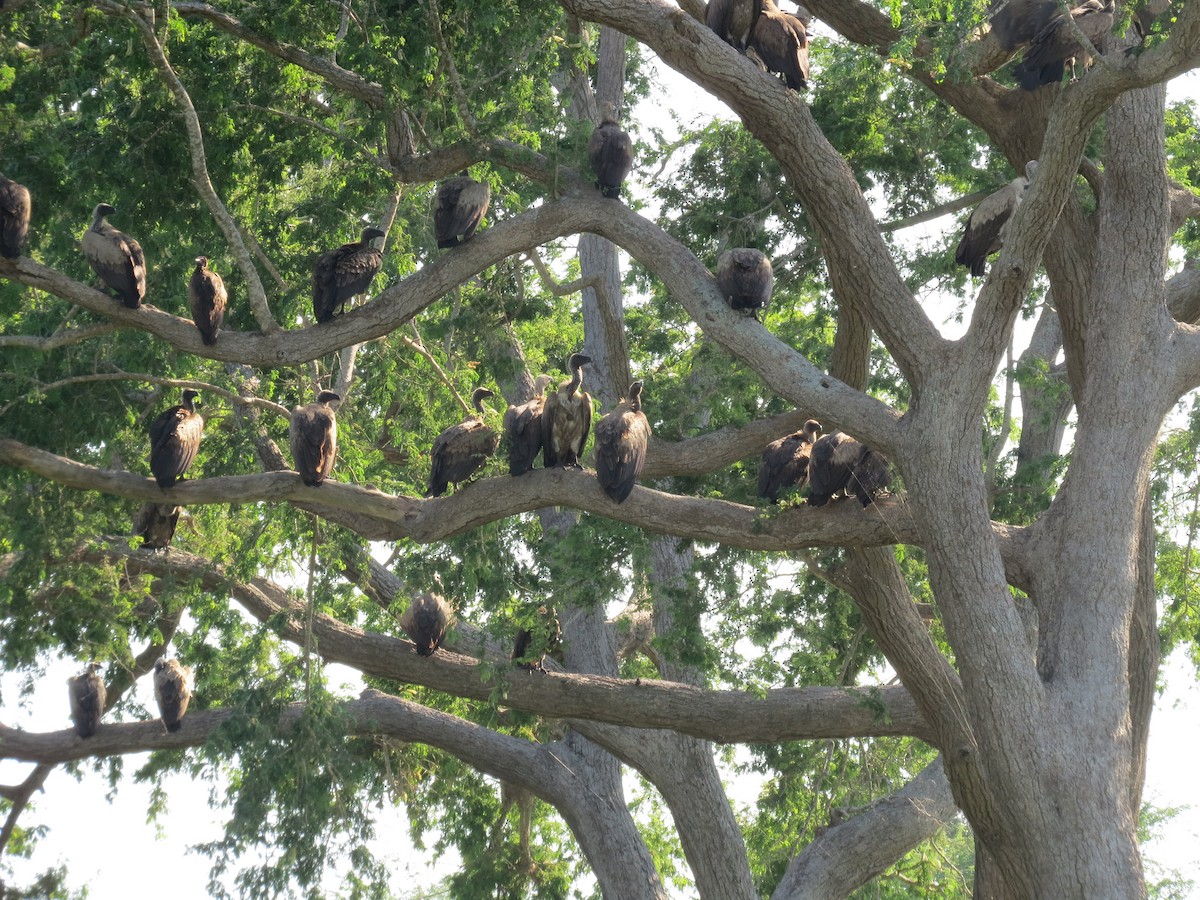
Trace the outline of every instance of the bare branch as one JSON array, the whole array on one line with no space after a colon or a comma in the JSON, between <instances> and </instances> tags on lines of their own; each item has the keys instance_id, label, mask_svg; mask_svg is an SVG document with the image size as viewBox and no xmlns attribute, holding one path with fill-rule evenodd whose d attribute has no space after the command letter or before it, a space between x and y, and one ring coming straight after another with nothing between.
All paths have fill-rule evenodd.
<instances>
[{"instance_id":1,"label":"bare branch","mask_svg":"<svg viewBox=\"0 0 1200 900\"><path fill-rule=\"evenodd\" d=\"M0 335L0 348L17 347L43 352L51 352L60 348L73 345L120 330L121 326L111 321L73 328L56 330L50 337L15 335Z\"/></svg>"}]
</instances>

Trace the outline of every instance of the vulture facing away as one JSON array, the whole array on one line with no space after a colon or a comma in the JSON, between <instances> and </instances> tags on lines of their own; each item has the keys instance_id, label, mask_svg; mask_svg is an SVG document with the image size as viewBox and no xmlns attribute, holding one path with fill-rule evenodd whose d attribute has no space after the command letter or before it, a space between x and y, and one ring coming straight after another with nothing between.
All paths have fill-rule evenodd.
<instances>
[{"instance_id":1,"label":"vulture facing away","mask_svg":"<svg viewBox=\"0 0 1200 900\"><path fill-rule=\"evenodd\" d=\"M589 140L588 153L591 166L596 175L596 186L605 198L620 199L622 185L632 169L633 158L631 137L619 126L614 105L607 101L601 104L601 122L594 130Z\"/></svg>"},{"instance_id":2,"label":"vulture facing away","mask_svg":"<svg viewBox=\"0 0 1200 900\"><path fill-rule=\"evenodd\" d=\"M705 24L720 37L738 50L744 52L749 44L762 8L761 0L709 0L706 11Z\"/></svg>"},{"instance_id":3,"label":"vulture facing away","mask_svg":"<svg viewBox=\"0 0 1200 900\"><path fill-rule=\"evenodd\" d=\"M806 87L810 76L807 32L804 22L797 16L781 11L772 0L762 0L761 13L753 28L750 44L769 72L784 74L788 88L799 91Z\"/></svg>"},{"instance_id":4,"label":"vulture facing away","mask_svg":"<svg viewBox=\"0 0 1200 900\"><path fill-rule=\"evenodd\" d=\"M982 200L969 217L955 254L956 263L968 267L973 276L981 277L985 274L987 256L1003 248L1005 227L1021 203L1038 166L1037 160L1030 160L1025 167L1025 174Z\"/></svg>"},{"instance_id":5,"label":"vulture facing away","mask_svg":"<svg viewBox=\"0 0 1200 900\"><path fill-rule=\"evenodd\" d=\"M1083 55L1085 66L1091 62L1088 49L1078 41L1072 24L1082 32L1094 47L1101 49L1114 23L1114 0L1087 0L1087 2L1070 10L1070 20L1061 13L1056 14L1033 39L1025 51L1022 61L1014 67L1013 74L1022 88L1031 91L1045 85L1061 81L1067 61L1073 65L1076 58Z\"/></svg>"},{"instance_id":6,"label":"vulture facing away","mask_svg":"<svg viewBox=\"0 0 1200 900\"><path fill-rule=\"evenodd\" d=\"M517 632L511 657L514 663L530 672L539 671L545 674L544 660L547 655L556 655L561 647L561 628L556 612L547 606L539 606L536 611L535 622L526 623L531 627L522 627Z\"/></svg>"},{"instance_id":7,"label":"vulture facing away","mask_svg":"<svg viewBox=\"0 0 1200 900\"><path fill-rule=\"evenodd\" d=\"M104 711L106 702L106 691L104 683L97 673L100 667L98 663L92 662L81 674L68 678L70 709L75 731L80 738L88 738L95 734Z\"/></svg>"},{"instance_id":8,"label":"vulture facing away","mask_svg":"<svg viewBox=\"0 0 1200 900\"><path fill-rule=\"evenodd\" d=\"M29 190L23 185L0 175L0 255L12 259L19 258L27 237L31 210L31 202Z\"/></svg>"},{"instance_id":9,"label":"vulture facing away","mask_svg":"<svg viewBox=\"0 0 1200 900\"><path fill-rule=\"evenodd\" d=\"M495 454L500 442L500 434L484 423L485 410L482 399L494 396L494 392L486 388L477 388L472 395L472 404L477 412L459 423L446 429L436 438L431 451L431 466L430 485L425 497L443 496L449 483L453 483L456 487L484 467L488 458Z\"/></svg>"},{"instance_id":10,"label":"vulture facing away","mask_svg":"<svg viewBox=\"0 0 1200 900\"><path fill-rule=\"evenodd\" d=\"M83 253L94 271L108 287L115 291L126 307L136 309L141 305L146 293L146 267L142 249L136 240L111 226L104 218L117 212L112 206L102 202L95 207L91 226L83 233L81 244Z\"/></svg>"},{"instance_id":11,"label":"vulture facing away","mask_svg":"<svg viewBox=\"0 0 1200 900\"><path fill-rule=\"evenodd\" d=\"M433 655L440 647L453 616L450 606L442 597L432 593L420 593L415 596L409 606L400 618L399 623L416 647L418 655L427 657Z\"/></svg>"},{"instance_id":12,"label":"vulture facing away","mask_svg":"<svg viewBox=\"0 0 1200 900\"><path fill-rule=\"evenodd\" d=\"M644 467L647 447L651 431L648 421L641 409L642 381L635 381L630 386L628 399L623 401L611 412L603 417L596 427L595 453L597 477L604 492L616 503L622 503L631 493L636 479Z\"/></svg>"},{"instance_id":13,"label":"vulture facing away","mask_svg":"<svg viewBox=\"0 0 1200 900\"><path fill-rule=\"evenodd\" d=\"M437 189L434 216L435 237L439 248L451 248L469 240L474 234L490 204L491 190L490 185L471 179L465 170L459 175L442 182Z\"/></svg>"},{"instance_id":14,"label":"vulture facing away","mask_svg":"<svg viewBox=\"0 0 1200 900\"><path fill-rule=\"evenodd\" d=\"M801 430L770 443L761 455L757 495L776 503L782 490L794 486L803 487L807 480L811 449L821 431L821 424L813 419L808 419Z\"/></svg>"},{"instance_id":15,"label":"vulture facing away","mask_svg":"<svg viewBox=\"0 0 1200 900\"><path fill-rule=\"evenodd\" d=\"M139 549L164 550L168 549L173 538L182 509L182 507L174 504L160 504L152 502L146 502L140 507L133 520L132 535L143 539Z\"/></svg>"},{"instance_id":16,"label":"vulture facing away","mask_svg":"<svg viewBox=\"0 0 1200 900\"><path fill-rule=\"evenodd\" d=\"M193 691L193 676L191 668L182 665L175 659L161 658L155 662L153 679L155 695L161 718L168 732L179 732L182 727L181 721L187 710Z\"/></svg>"},{"instance_id":17,"label":"vulture facing away","mask_svg":"<svg viewBox=\"0 0 1200 900\"><path fill-rule=\"evenodd\" d=\"M181 403L159 414L150 426L151 453L150 468L160 488L166 489L171 487L186 474L193 461L202 436L204 421L194 408L199 397L198 392L191 389L184 389Z\"/></svg>"},{"instance_id":18,"label":"vulture facing away","mask_svg":"<svg viewBox=\"0 0 1200 900\"><path fill-rule=\"evenodd\" d=\"M337 448L337 428L334 408L330 405L341 401L341 397L335 391L321 390L315 402L293 408L291 413L289 430L290 446L295 467L305 485L319 487L330 475L336 458Z\"/></svg>"},{"instance_id":19,"label":"vulture facing away","mask_svg":"<svg viewBox=\"0 0 1200 900\"><path fill-rule=\"evenodd\" d=\"M370 245L373 239L384 237L385 233L378 228L368 227L363 229L359 241L346 244L321 254L314 265L312 280L314 316L318 324L331 321L335 312L344 313L346 303L350 298L367 290L381 266L383 255L381 250Z\"/></svg>"},{"instance_id":20,"label":"vulture facing away","mask_svg":"<svg viewBox=\"0 0 1200 900\"><path fill-rule=\"evenodd\" d=\"M825 506L837 491L842 490L857 497L863 507L872 503L876 495L886 489L890 479L888 460L882 455L838 430L821 437L813 444L808 468L809 504L816 507Z\"/></svg>"},{"instance_id":21,"label":"vulture facing away","mask_svg":"<svg viewBox=\"0 0 1200 900\"><path fill-rule=\"evenodd\" d=\"M533 398L519 405L509 406L503 417L503 431L506 439L510 476L519 476L531 470L543 445L543 432L542 417L546 399L544 394L552 379L547 375L539 375L535 381Z\"/></svg>"},{"instance_id":22,"label":"vulture facing away","mask_svg":"<svg viewBox=\"0 0 1200 900\"><path fill-rule=\"evenodd\" d=\"M220 330L227 304L227 292L220 276L208 268L208 257L200 256L195 259L196 266L189 281L188 292L190 309L193 320L200 333L204 344L211 345L215 343Z\"/></svg>"},{"instance_id":23,"label":"vulture facing away","mask_svg":"<svg viewBox=\"0 0 1200 900\"><path fill-rule=\"evenodd\" d=\"M718 260L716 277L719 290L732 309L741 311L757 316L757 310L766 308L770 300L773 283L772 263L761 251L750 248L733 248L722 253Z\"/></svg>"},{"instance_id":24,"label":"vulture facing away","mask_svg":"<svg viewBox=\"0 0 1200 900\"><path fill-rule=\"evenodd\" d=\"M993 2L993 8L999 6L990 18L991 30L1005 51L1010 53L1032 41L1037 35L1058 13L1059 7L1057 0L1002 0L999 4Z\"/></svg>"},{"instance_id":25,"label":"vulture facing away","mask_svg":"<svg viewBox=\"0 0 1200 900\"><path fill-rule=\"evenodd\" d=\"M568 360L569 379L560 383L559 387L547 396L542 415L543 445L543 459L545 468L562 467L580 467L579 460L584 451L591 428L593 405L591 396L581 389L583 377L582 367L591 362L591 358L575 352Z\"/></svg>"}]
</instances>

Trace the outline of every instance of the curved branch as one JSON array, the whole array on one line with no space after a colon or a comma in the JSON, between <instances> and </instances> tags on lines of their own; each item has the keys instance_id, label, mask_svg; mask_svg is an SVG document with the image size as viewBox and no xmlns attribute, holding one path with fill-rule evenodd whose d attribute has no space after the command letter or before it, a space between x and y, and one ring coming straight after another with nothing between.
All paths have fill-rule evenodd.
<instances>
[{"instance_id":1,"label":"curved branch","mask_svg":"<svg viewBox=\"0 0 1200 900\"><path fill-rule=\"evenodd\" d=\"M0 335L0 348L17 347L42 352L51 352L62 347L71 346L119 330L122 326L113 322L104 322L67 329L62 329L47 337L19 335Z\"/></svg>"}]
</instances>

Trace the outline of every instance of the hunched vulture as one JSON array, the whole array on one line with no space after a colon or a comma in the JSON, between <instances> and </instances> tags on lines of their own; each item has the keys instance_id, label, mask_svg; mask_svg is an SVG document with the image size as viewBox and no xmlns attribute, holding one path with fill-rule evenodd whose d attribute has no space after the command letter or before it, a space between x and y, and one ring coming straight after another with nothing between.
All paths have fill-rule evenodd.
<instances>
[{"instance_id":1,"label":"hunched vulture","mask_svg":"<svg viewBox=\"0 0 1200 900\"><path fill-rule=\"evenodd\" d=\"M443 181L437 189L434 216L435 237L439 248L449 248L468 241L474 234L490 204L491 186L472 179L465 170L460 175Z\"/></svg>"},{"instance_id":2,"label":"hunched vulture","mask_svg":"<svg viewBox=\"0 0 1200 900\"><path fill-rule=\"evenodd\" d=\"M793 90L800 91L806 87L810 76L807 32L804 22L797 16L781 11L772 0L762 0L761 13L753 28L750 44L769 72L784 74L787 86Z\"/></svg>"},{"instance_id":3,"label":"hunched vulture","mask_svg":"<svg viewBox=\"0 0 1200 900\"><path fill-rule=\"evenodd\" d=\"M220 330L227 304L227 292L220 276L208 268L208 257L200 256L195 259L196 267L191 276L188 288L189 302L192 318L201 335L204 344L211 345L215 343Z\"/></svg>"},{"instance_id":4,"label":"hunched vulture","mask_svg":"<svg viewBox=\"0 0 1200 900\"><path fill-rule=\"evenodd\" d=\"M323 390L318 395L315 402L295 407L291 413L289 430L290 446L295 467L305 485L318 487L330 476L336 458L337 448L337 427L334 408L331 404L340 402L341 398L335 391Z\"/></svg>"},{"instance_id":5,"label":"hunched vulture","mask_svg":"<svg viewBox=\"0 0 1200 900\"><path fill-rule=\"evenodd\" d=\"M762 8L761 0L709 0L706 11L705 24L720 37L739 51L745 51L749 43Z\"/></svg>"},{"instance_id":6,"label":"hunched vulture","mask_svg":"<svg viewBox=\"0 0 1200 900\"><path fill-rule=\"evenodd\" d=\"M139 549L164 550L168 549L173 538L182 509L182 507L174 504L160 504L152 502L146 502L140 507L133 520L132 535L143 539Z\"/></svg>"},{"instance_id":7,"label":"hunched vulture","mask_svg":"<svg viewBox=\"0 0 1200 900\"><path fill-rule=\"evenodd\" d=\"M821 424L813 419L808 419L802 429L770 443L761 455L757 495L776 503L781 492L792 486L803 487L807 480L812 446L821 432Z\"/></svg>"},{"instance_id":8,"label":"hunched vulture","mask_svg":"<svg viewBox=\"0 0 1200 900\"><path fill-rule=\"evenodd\" d=\"M542 415L543 443L543 459L545 468L562 467L578 467L590 433L593 405L591 396L582 390L583 366L591 362L591 358L581 353L573 353L568 361L567 367L571 377L546 397Z\"/></svg>"},{"instance_id":9,"label":"hunched vulture","mask_svg":"<svg viewBox=\"0 0 1200 900\"><path fill-rule=\"evenodd\" d=\"M368 227L362 230L359 241L345 244L321 254L314 265L312 280L314 316L318 324L331 321L335 312L344 313L346 302L352 297L367 290L382 264L383 252L369 243L376 238L384 237L385 233L378 228Z\"/></svg>"},{"instance_id":10,"label":"hunched vulture","mask_svg":"<svg viewBox=\"0 0 1200 900\"><path fill-rule=\"evenodd\" d=\"M956 263L968 267L973 276L981 277L985 274L987 256L1003 248L1006 225L1021 203L1038 166L1037 160L1031 160L1026 164L1024 176L1020 176L979 203L969 217L955 255Z\"/></svg>"},{"instance_id":11,"label":"hunched vulture","mask_svg":"<svg viewBox=\"0 0 1200 900\"><path fill-rule=\"evenodd\" d=\"M160 488L168 489L184 476L192 464L202 436L204 421L194 408L199 397L198 391L185 389L182 396L182 403L159 414L150 426L151 451L150 468Z\"/></svg>"},{"instance_id":12,"label":"hunched vulture","mask_svg":"<svg viewBox=\"0 0 1200 900\"><path fill-rule=\"evenodd\" d=\"M457 486L484 467L488 458L495 454L500 442L500 434L484 423L485 410L482 399L494 396L494 392L486 388L477 388L472 395L472 404L477 413L446 429L436 438L431 451L431 464L430 485L425 497L443 496L450 482Z\"/></svg>"},{"instance_id":13,"label":"hunched vulture","mask_svg":"<svg viewBox=\"0 0 1200 900\"><path fill-rule=\"evenodd\" d=\"M441 596L432 593L424 592L416 595L400 618L399 623L416 647L416 652L421 656L432 656L440 647L453 616L450 606Z\"/></svg>"},{"instance_id":14,"label":"hunched vulture","mask_svg":"<svg viewBox=\"0 0 1200 900\"><path fill-rule=\"evenodd\" d=\"M75 731L80 738L87 738L94 735L105 710L106 698L106 691L104 683L98 674L99 664L92 661L83 672L68 679L70 709Z\"/></svg>"},{"instance_id":15,"label":"hunched vulture","mask_svg":"<svg viewBox=\"0 0 1200 900\"><path fill-rule=\"evenodd\" d=\"M19 258L27 237L30 219L31 207L30 193L24 185L0 175L0 255L12 259Z\"/></svg>"},{"instance_id":16,"label":"hunched vulture","mask_svg":"<svg viewBox=\"0 0 1200 900\"><path fill-rule=\"evenodd\" d=\"M552 381L549 375L538 375L534 385L534 396L525 403L509 406L503 417L503 432L506 440L510 476L519 476L531 470L543 445L543 432L542 419L545 402L545 390Z\"/></svg>"},{"instance_id":17,"label":"hunched vulture","mask_svg":"<svg viewBox=\"0 0 1200 900\"><path fill-rule=\"evenodd\" d=\"M588 151L590 164L596 176L596 186L605 198L620 199L622 185L632 169L633 162L631 137L619 126L614 105L607 101L601 104L601 120L594 130L589 140Z\"/></svg>"},{"instance_id":18,"label":"hunched vulture","mask_svg":"<svg viewBox=\"0 0 1200 900\"><path fill-rule=\"evenodd\" d=\"M181 721L187 710L193 691L193 676L191 668L181 665L177 659L161 658L155 662L153 679L155 695L161 718L168 732L179 732L182 727Z\"/></svg>"},{"instance_id":19,"label":"hunched vulture","mask_svg":"<svg viewBox=\"0 0 1200 900\"><path fill-rule=\"evenodd\" d=\"M838 430L820 437L813 445L808 468L809 504L816 507L825 506L837 491L842 490L857 497L863 507L872 503L876 495L886 488L890 480L889 466L886 457Z\"/></svg>"},{"instance_id":20,"label":"hunched vulture","mask_svg":"<svg viewBox=\"0 0 1200 900\"><path fill-rule=\"evenodd\" d=\"M637 477L644 467L647 447L651 431L648 421L641 409L641 394L644 382L636 381L629 386L629 398L623 401L611 412L603 417L596 427L595 453L597 477L602 489L616 503L624 502L631 492Z\"/></svg>"},{"instance_id":21,"label":"hunched vulture","mask_svg":"<svg viewBox=\"0 0 1200 900\"><path fill-rule=\"evenodd\" d=\"M81 241L82 251L94 271L108 287L115 291L126 307L136 309L141 305L146 293L146 266L142 249L136 240L111 226L104 218L117 212L112 206L102 202L94 208L92 225L84 232Z\"/></svg>"},{"instance_id":22,"label":"hunched vulture","mask_svg":"<svg viewBox=\"0 0 1200 900\"><path fill-rule=\"evenodd\" d=\"M733 309L757 316L757 310L766 308L770 300L773 283L773 274L771 262L761 251L750 248L733 248L722 253L718 260L716 276L718 287L725 299Z\"/></svg>"}]
</instances>

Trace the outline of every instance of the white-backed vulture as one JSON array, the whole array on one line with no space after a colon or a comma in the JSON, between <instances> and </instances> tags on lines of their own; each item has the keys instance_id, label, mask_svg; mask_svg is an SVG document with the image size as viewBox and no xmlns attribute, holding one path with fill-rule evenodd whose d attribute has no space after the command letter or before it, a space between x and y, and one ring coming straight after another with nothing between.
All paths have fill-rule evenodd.
<instances>
[{"instance_id":1,"label":"white-backed vulture","mask_svg":"<svg viewBox=\"0 0 1200 900\"><path fill-rule=\"evenodd\" d=\"M367 290L381 266L383 257L382 251L370 244L373 239L384 237L385 233L378 228L368 227L362 230L360 240L345 244L321 254L315 262L312 279L314 316L318 324L331 321L336 311L344 314L346 301Z\"/></svg>"},{"instance_id":2,"label":"white-backed vulture","mask_svg":"<svg viewBox=\"0 0 1200 900\"><path fill-rule=\"evenodd\" d=\"M553 380L545 374L537 376L534 387L534 396L525 403L508 407L503 418L503 432L506 440L510 476L519 476L531 470L543 445L543 433L542 418L545 402L545 390Z\"/></svg>"},{"instance_id":3,"label":"white-backed vulture","mask_svg":"<svg viewBox=\"0 0 1200 900\"><path fill-rule=\"evenodd\" d=\"M793 486L803 488L807 480L810 457L812 446L821 432L820 422L809 418L800 430L770 443L761 456L758 481L758 496L776 502L782 491Z\"/></svg>"},{"instance_id":4,"label":"white-backed vulture","mask_svg":"<svg viewBox=\"0 0 1200 900\"><path fill-rule=\"evenodd\" d=\"M443 181L437 188L434 215L435 236L438 248L450 248L466 242L473 236L490 204L491 188L489 184L473 180L464 169L460 175Z\"/></svg>"},{"instance_id":5,"label":"white-backed vulture","mask_svg":"<svg viewBox=\"0 0 1200 900\"><path fill-rule=\"evenodd\" d=\"M227 304L227 293L221 277L215 272L208 268L208 257L200 256L195 259L196 267L190 278L188 288L189 304L193 320L200 333L204 344L211 345L215 343L220 330Z\"/></svg>"},{"instance_id":6,"label":"white-backed vulture","mask_svg":"<svg viewBox=\"0 0 1200 900\"><path fill-rule=\"evenodd\" d=\"M1115 9L1112 0L1088 0L1083 4L1070 10L1070 18L1061 13L1056 14L1033 39L1027 48L1021 61L1013 68L1013 75L1024 90L1035 90L1045 85L1060 82L1068 60L1073 66L1076 58L1082 56L1084 65L1090 64L1090 52L1077 38L1075 28L1082 32L1094 47L1102 51L1106 39L1113 26Z\"/></svg>"},{"instance_id":7,"label":"white-backed vulture","mask_svg":"<svg viewBox=\"0 0 1200 900\"><path fill-rule=\"evenodd\" d=\"M150 468L160 488L168 489L184 476L192 464L202 436L204 421L194 408L199 398L198 392L192 389L184 389L181 403L159 414L151 424L149 431L151 444Z\"/></svg>"},{"instance_id":8,"label":"white-backed vulture","mask_svg":"<svg viewBox=\"0 0 1200 900\"><path fill-rule=\"evenodd\" d=\"M133 519L132 536L143 538L139 549L164 550L168 549L173 538L182 509L182 507L174 504L160 504L152 502L144 502Z\"/></svg>"},{"instance_id":9,"label":"white-backed vulture","mask_svg":"<svg viewBox=\"0 0 1200 900\"><path fill-rule=\"evenodd\" d=\"M569 358L567 366L571 376L546 397L542 417L543 439L543 458L545 468L562 467L580 467L579 460L584 451L591 428L593 405L591 395L582 390L583 366L591 362L591 358L581 353L575 353Z\"/></svg>"},{"instance_id":10,"label":"white-backed vulture","mask_svg":"<svg viewBox=\"0 0 1200 900\"><path fill-rule=\"evenodd\" d=\"M14 259L20 256L28 234L31 210L31 202L30 193L24 185L0 175L0 255L6 258Z\"/></svg>"},{"instance_id":11,"label":"white-backed vulture","mask_svg":"<svg viewBox=\"0 0 1200 900\"><path fill-rule=\"evenodd\" d=\"M85 671L68 679L70 710L76 733L81 738L88 738L95 734L105 709L106 701L106 690L103 681L98 674L99 664L92 661L87 667Z\"/></svg>"},{"instance_id":12,"label":"white-backed vulture","mask_svg":"<svg viewBox=\"0 0 1200 900\"><path fill-rule=\"evenodd\" d=\"M629 386L629 399L621 401L615 409L600 420L596 427L595 453L597 477L602 489L615 503L621 503L628 497L645 464L646 452L651 431L648 421L641 408L642 381L635 381Z\"/></svg>"},{"instance_id":13,"label":"white-backed vulture","mask_svg":"<svg viewBox=\"0 0 1200 900\"><path fill-rule=\"evenodd\" d=\"M753 28L750 44L768 71L784 75L787 86L798 92L806 87L810 76L807 32L803 21L797 16L781 11L772 0L762 0L761 13Z\"/></svg>"},{"instance_id":14,"label":"white-backed vulture","mask_svg":"<svg viewBox=\"0 0 1200 900\"><path fill-rule=\"evenodd\" d=\"M720 37L738 50L744 52L749 45L752 34L762 8L760 0L709 0L706 11L705 24Z\"/></svg>"},{"instance_id":15,"label":"white-backed vulture","mask_svg":"<svg viewBox=\"0 0 1200 900\"><path fill-rule=\"evenodd\" d=\"M177 659L161 658L155 662L153 679L155 695L161 718L168 732L179 732L182 727L181 721L188 708L193 691L193 675L191 667L181 665Z\"/></svg>"},{"instance_id":16,"label":"white-backed vulture","mask_svg":"<svg viewBox=\"0 0 1200 900\"><path fill-rule=\"evenodd\" d=\"M615 106L606 100L601 106L601 120L594 130L589 140L588 151L590 164L596 176L596 186L605 198L620 199L622 185L632 169L633 161L631 137L619 126Z\"/></svg>"},{"instance_id":17,"label":"white-backed vulture","mask_svg":"<svg viewBox=\"0 0 1200 900\"><path fill-rule=\"evenodd\" d=\"M109 288L115 291L125 306L134 309L140 306L146 295L146 266L142 249L136 240L112 226L104 219L117 211L108 203L100 203L94 209L92 223L82 236L81 243L82 251L94 271Z\"/></svg>"},{"instance_id":18,"label":"white-backed vulture","mask_svg":"<svg viewBox=\"0 0 1200 900\"><path fill-rule=\"evenodd\" d=\"M1007 224L1021 203L1038 166L1037 160L1031 160L1026 164L1024 176L1020 176L979 203L969 217L955 254L956 263L968 267L974 277L982 277L986 272L986 261L988 256L1002 249Z\"/></svg>"},{"instance_id":19,"label":"white-backed vulture","mask_svg":"<svg viewBox=\"0 0 1200 900\"><path fill-rule=\"evenodd\" d=\"M453 483L456 487L484 467L488 458L495 454L500 442L500 434L485 424L483 399L494 396L494 392L486 388L477 388L472 395L472 404L477 413L446 429L436 438L431 451L431 464L430 485L425 497L436 497L445 494L448 484Z\"/></svg>"},{"instance_id":20,"label":"white-backed vulture","mask_svg":"<svg viewBox=\"0 0 1200 900\"><path fill-rule=\"evenodd\" d=\"M426 591L416 595L399 620L400 625L414 644L418 655L427 657L433 655L440 647L449 626L453 619L453 612L450 606L441 596Z\"/></svg>"},{"instance_id":21,"label":"white-backed vulture","mask_svg":"<svg viewBox=\"0 0 1200 900\"><path fill-rule=\"evenodd\" d=\"M889 463L883 455L838 430L821 437L813 444L808 467L809 504L815 507L825 506L839 489L856 496L864 507L872 503L876 495L886 489L890 480Z\"/></svg>"},{"instance_id":22,"label":"white-backed vulture","mask_svg":"<svg viewBox=\"0 0 1200 900\"><path fill-rule=\"evenodd\" d=\"M733 309L757 316L757 311L766 307L770 300L773 284L773 274L771 262L761 251L750 248L733 248L722 253L718 260L716 276L718 287L725 299Z\"/></svg>"},{"instance_id":23,"label":"white-backed vulture","mask_svg":"<svg viewBox=\"0 0 1200 900\"><path fill-rule=\"evenodd\" d=\"M317 487L324 483L331 473L337 455L337 427L334 408L331 404L340 402L341 398L335 391L323 390L318 394L315 402L295 407L291 412L289 431L290 447L296 469L305 485Z\"/></svg>"}]
</instances>

